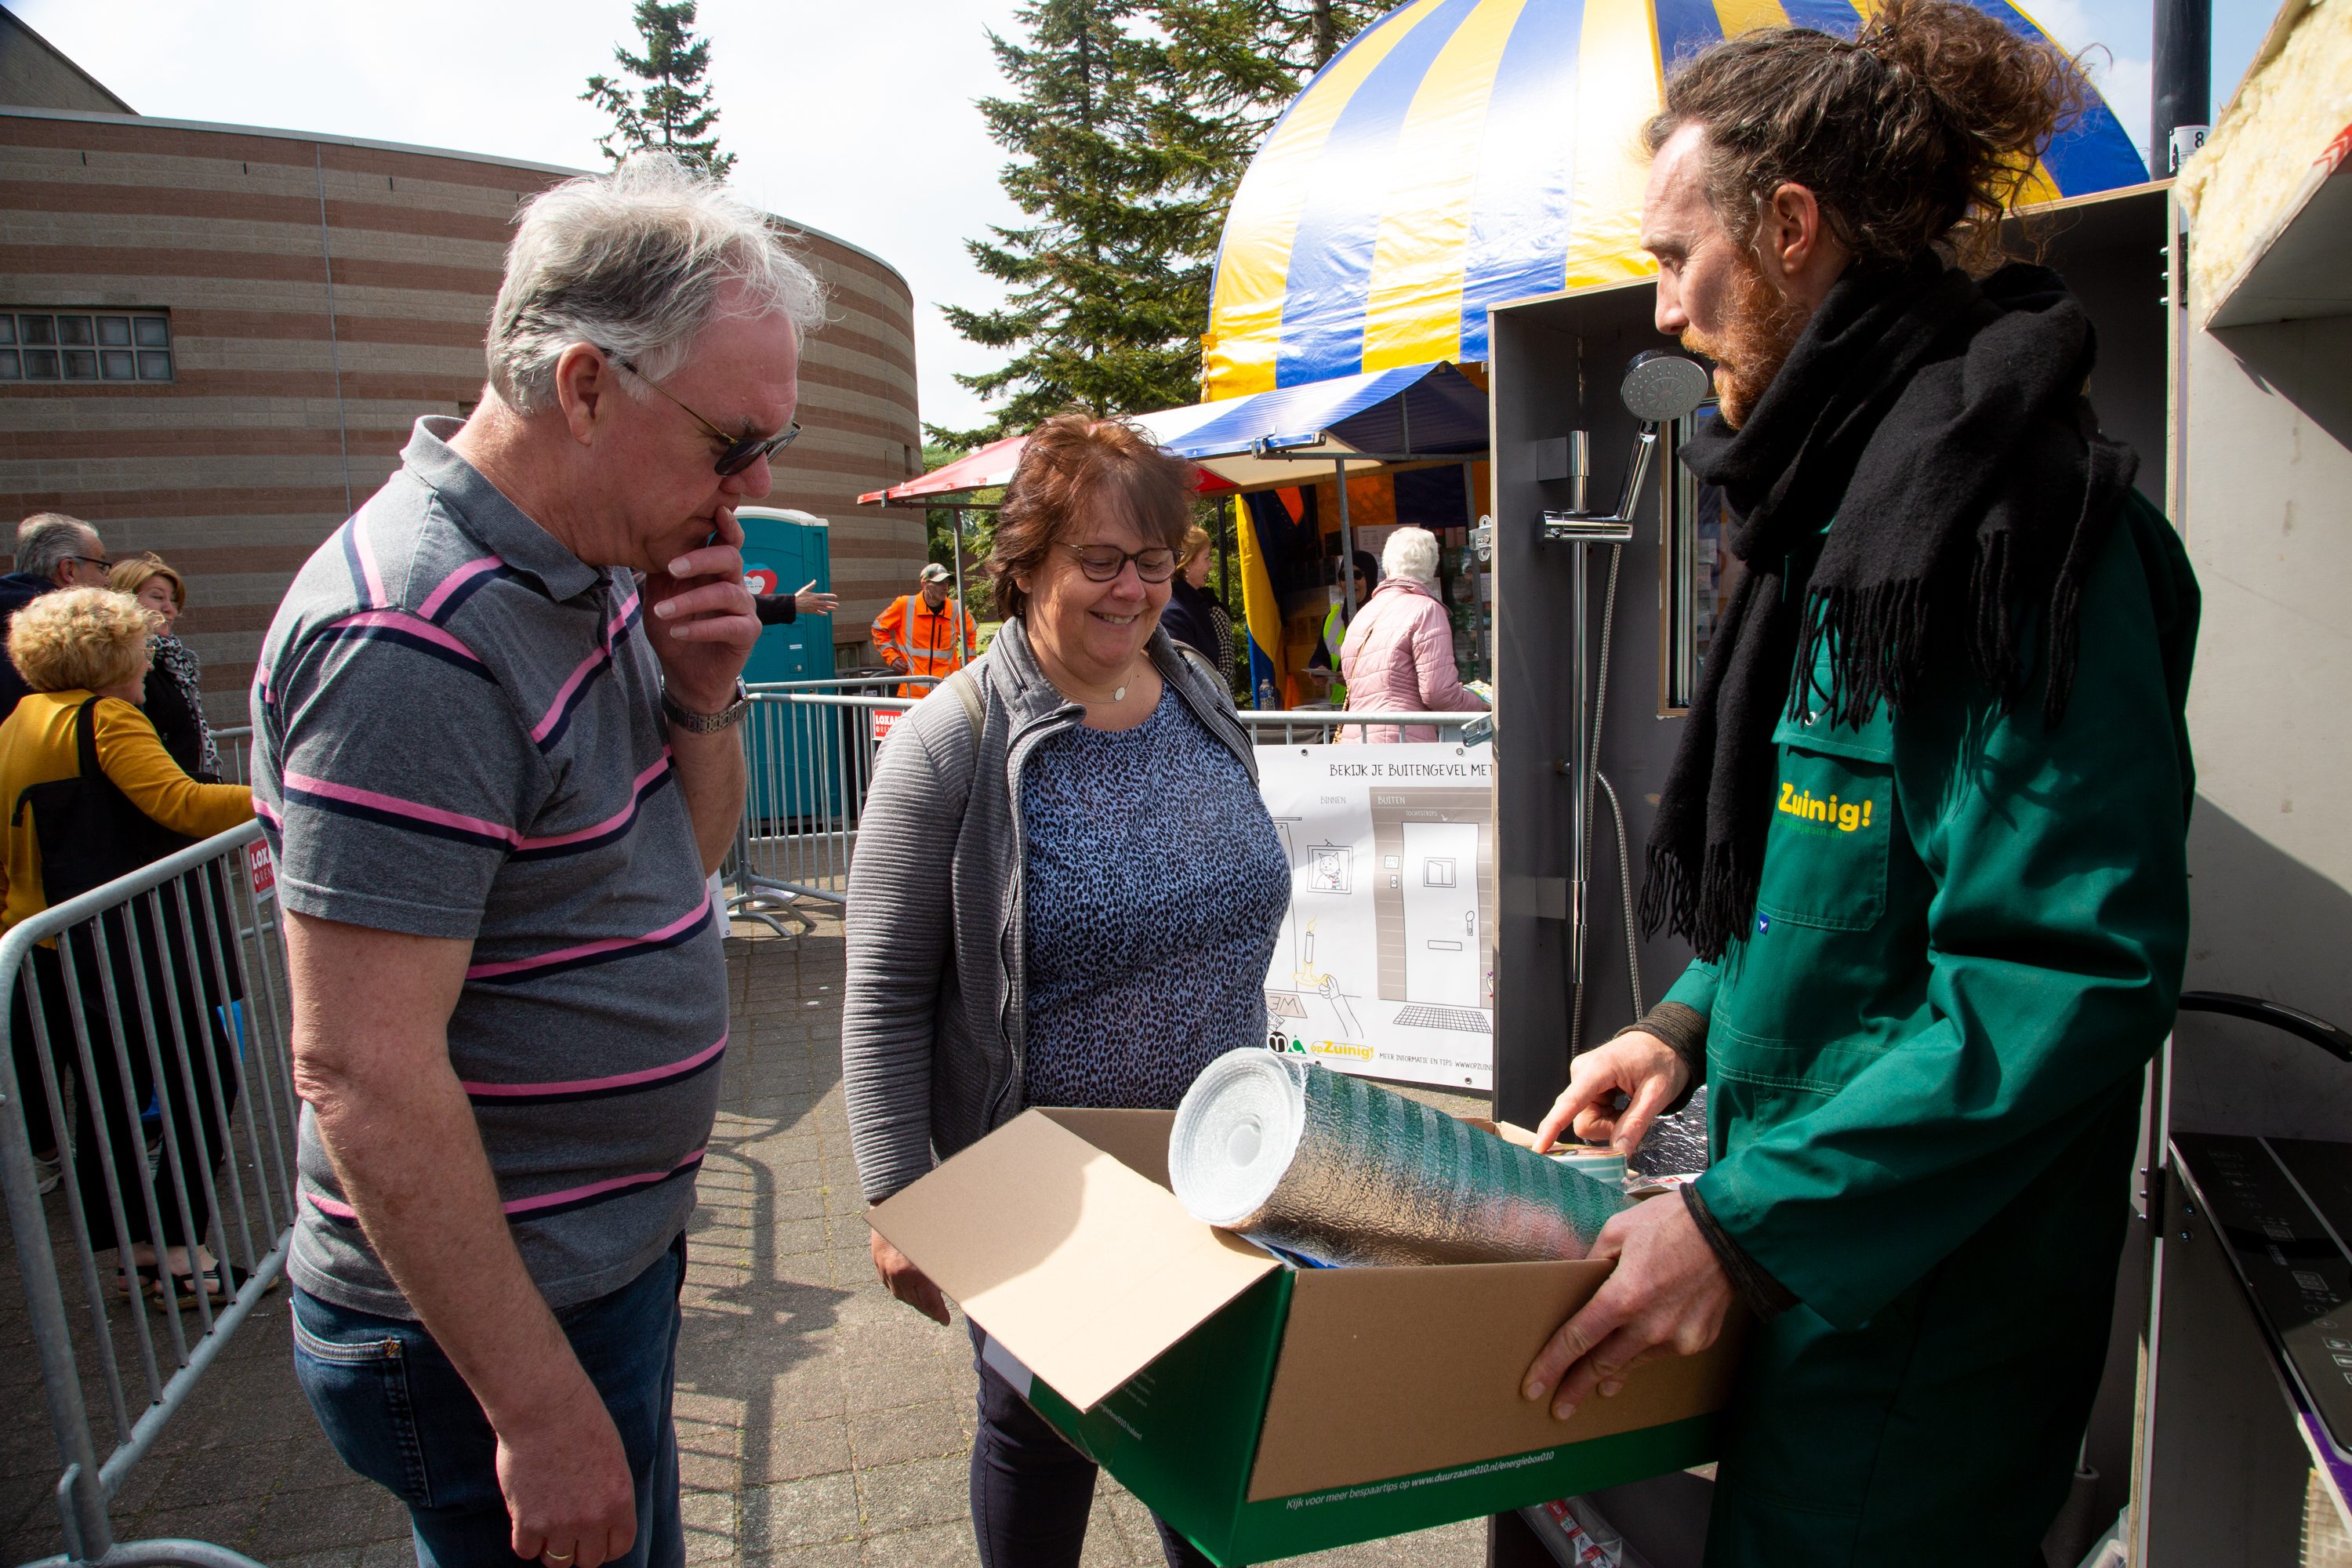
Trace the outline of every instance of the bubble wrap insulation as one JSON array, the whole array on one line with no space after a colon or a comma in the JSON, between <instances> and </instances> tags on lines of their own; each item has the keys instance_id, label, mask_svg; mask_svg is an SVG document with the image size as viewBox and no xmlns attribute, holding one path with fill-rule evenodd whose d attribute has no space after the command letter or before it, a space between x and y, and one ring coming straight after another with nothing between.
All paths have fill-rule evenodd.
<instances>
[{"instance_id":1,"label":"bubble wrap insulation","mask_svg":"<svg viewBox=\"0 0 2352 1568\"><path fill-rule=\"evenodd\" d=\"M1172 1190L1194 1217L1317 1263L1342 1266L1444 1264L1582 1258L1608 1217L1630 1205L1621 1191L1376 1085L1256 1047L1243 1047L1211 1063L1187 1092L1171 1131L1170 1164Z\"/></svg>"}]
</instances>

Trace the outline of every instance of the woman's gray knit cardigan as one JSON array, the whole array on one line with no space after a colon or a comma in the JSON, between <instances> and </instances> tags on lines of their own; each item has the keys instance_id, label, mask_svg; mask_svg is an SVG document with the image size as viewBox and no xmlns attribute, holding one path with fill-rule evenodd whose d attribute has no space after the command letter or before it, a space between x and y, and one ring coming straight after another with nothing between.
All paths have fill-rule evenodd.
<instances>
[{"instance_id":1,"label":"woman's gray knit cardigan","mask_svg":"<svg viewBox=\"0 0 2352 1568\"><path fill-rule=\"evenodd\" d=\"M866 1198L878 1203L1021 1111L1024 1025L1023 853L1019 808L1021 768L1039 742L1082 721L1084 706L1065 699L1039 670L1021 621L1008 621L970 670L984 715L976 745L965 705L944 689L910 710L882 749L860 821L848 881L845 917L847 967L842 1069L855 1156ZM1228 693L1155 628L1146 650L1162 678L1256 778L1254 754Z\"/></svg>"}]
</instances>

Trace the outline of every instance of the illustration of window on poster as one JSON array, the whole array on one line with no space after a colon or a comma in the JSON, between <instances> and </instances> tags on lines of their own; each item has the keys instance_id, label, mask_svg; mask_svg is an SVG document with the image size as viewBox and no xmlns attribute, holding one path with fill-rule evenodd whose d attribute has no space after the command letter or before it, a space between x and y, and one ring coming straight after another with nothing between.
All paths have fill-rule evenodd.
<instances>
[{"instance_id":1,"label":"illustration of window on poster","mask_svg":"<svg viewBox=\"0 0 2352 1568\"><path fill-rule=\"evenodd\" d=\"M1265 983L1268 1047L1363 1076L1484 1090L1492 1083L1496 910L1491 746L1439 742L1367 746L1265 746L1257 748L1261 789L1291 868L1292 894Z\"/></svg>"}]
</instances>

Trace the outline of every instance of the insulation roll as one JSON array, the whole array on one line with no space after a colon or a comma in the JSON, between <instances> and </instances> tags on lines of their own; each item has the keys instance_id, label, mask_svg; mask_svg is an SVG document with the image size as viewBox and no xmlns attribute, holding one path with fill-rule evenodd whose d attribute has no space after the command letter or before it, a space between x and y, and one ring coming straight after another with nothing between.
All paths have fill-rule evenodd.
<instances>
[{"instance_id":1,"label":"insulation roll","mask_svg":"<svg viewBox=\"0 0 2352 1568\"><path fill-rule=\"evenodd\" d=\"M1707 1089L1702 1084L1682 1111L1658 1118L1651 1126L1631 1161L1631 1167L1637 1174L1654 1176L1695 1173L1706 1171L1710 1164L1706 1102Z\"/></svg>"},{"instance_id":2,"label":"insulation roll","mask_svg":"<svg viewBox=\"0 0 2352 1568\"><path fill-rule=\"evenodd\" d=\"M1192 1217L1316 1264L1343 1266L1449 1264L1582 1258L1609 1216L1629 1205L1622 1192L1412 1100L1309 1062L1252 1047L1232 1050L1205 1068L1181 1100L1171 1133L1170 1169L1173 1192Z\"/></svg>"}]
</instances>

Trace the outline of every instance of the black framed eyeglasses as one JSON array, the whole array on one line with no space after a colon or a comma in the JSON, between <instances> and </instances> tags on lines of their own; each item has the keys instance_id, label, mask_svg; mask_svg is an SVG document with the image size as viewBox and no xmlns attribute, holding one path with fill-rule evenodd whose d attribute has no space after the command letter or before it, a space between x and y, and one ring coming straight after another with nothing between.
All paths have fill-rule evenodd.
<instances>
[{"instance_id":1,"label":"black framed eyeglasses","mask_svg":"<svg viewBox=\"0 0 2352 1568\"><path fill-rule=\"evenodd\" d=\"M770 437L732 437L678 399L629 361L600 347L599 351L693 417L708 433L726 445L714 462L714 470L719 477L731 477L743 471L756 462L790 445L802 432L803 426L795 420L782 432Z\"/></svg>"},{"instance_id":2,"label":"black framed eyeglasses","mask_svg":"<svg viewBox=\"0 0 2352 1568\"><path fill-rule=\"evenodd\" d=\"M1135 552L1125 552L1108 544L1079 545L1063 542L1063 546L1077 555L1083 574L1093 582L1108 582L1116 578L1129 562L1135 564L1139 579L1148 584L1166 582L1175 574L1181 559L1179 552L1162 547L1152 547Z\"/></svg>"},{"instance_id":3,"label":"black framed eyeglasses","mask_svg":"<svg viewBox=\"0 0 2352 1568\"><path fill-rule=\"evenodd\" d=\"M104 559L74 554L65 558L67 559L96 566L102 570L110 571L115 563Z\"/></svg>"}]
</instances>

